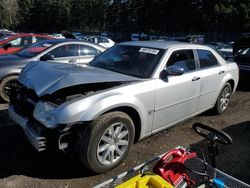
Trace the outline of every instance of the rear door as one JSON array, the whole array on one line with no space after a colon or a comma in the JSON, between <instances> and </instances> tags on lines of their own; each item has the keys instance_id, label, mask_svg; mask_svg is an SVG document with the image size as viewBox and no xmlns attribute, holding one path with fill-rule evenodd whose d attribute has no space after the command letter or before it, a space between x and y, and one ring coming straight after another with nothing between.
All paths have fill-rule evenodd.
<instances>
[{"instance_id":1,"label":"rear door","mask_svg":"<svg viewBox=\"0 0 250 188\"><path fill-rule=\"evenodd\" d=\"M78 63L83 64L89 63L95 56L101 53L101 51L91 46L81 44L80 43L79 48L80 55Z\"/></svg>"},{"instance_id":2,"label":"rear door","mask_svg":"<svg viewBox=\"0 0 250 188\"><path fill-rule=\"evenodd\" d=\"M220 65L220 64L215 56L211 51L202 49L196 49L199 62L199 74L201 86L200 91L200 96L198 106L198 111L203 110L209 108L214 105L214 103L217 97L221 81L222 80L225 73L224 67Z\"/></svg>"}]
</instances>

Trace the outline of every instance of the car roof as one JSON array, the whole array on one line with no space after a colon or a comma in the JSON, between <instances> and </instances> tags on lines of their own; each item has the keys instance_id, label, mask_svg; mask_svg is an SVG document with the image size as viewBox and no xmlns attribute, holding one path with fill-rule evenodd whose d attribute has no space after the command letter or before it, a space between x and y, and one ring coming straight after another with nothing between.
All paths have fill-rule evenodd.
<instances>
[{"instance_id":1,"label":"car roof","mask_svg":"<svg viewBox=\"0 0 250 188\"><path fill-rule=\"evenodd\" d=\"M193 44L189 43L174 41L131 41L129 42L124 42L117 44L119 45L123 45L140 46L154 48L163 49L167 49L171 47L185 47L189 48L200 47L205 47L205 46L197 44Z\"/></svg>"},{"instance_id":2,"label":"car roof","mask_svg":"<svg viewBox=\"0 0 250 188\"><path fill-rule=\"evenodd\" d=\"M36 34L30 33L19 33L12 35L8 35L8 38L4 40L1 41L1 43L4 43L16 38L20 37L29 36L33 36L45 38L49 39L53 39L54 38L47 35Z\"/></svg>"},{"instance_id":3,"label":"car roof","mask_svg":"<svg viewBox=\"0 0 250 188\"><path fill-rule=\"evenodd\" d=\"M59 44L63 44L61 43L68 44L72 44L70 43L79 44L86 44L84 45L88 44L92 46L95 46L103 50L104 52L105 48L104 47L94 43L88 41L73 39L47 39L49 40L45 40L38 42L41 43L47 43L45 42L52 43L54 45Z\"/></svg>"},{"instance_id":4,"label":"car roof","mask_svg":"<svg viewBox=\"0 0 250 188\"><path fill-rule=\"evenodd\" d=\"M96 45L97 44L87 41L75 39L70 39L64 38L62 39L51 39L40 41L43 42L47 42L45 41L56 44L61 43L88 43L92 45Z\"/></svg>"},{"instance_id":5,"label":"car roof","mask_svg":"<svg viewBox=\"0 0 250 188\"><path fill-rule=\"evenodd\" d=\"M12 35L12 38L14 38L26 36L34 36L46 38L53 38L53 37L46 35L37 34L31 33L18 33L14 35Z\"/></svg>"}]
</instances>

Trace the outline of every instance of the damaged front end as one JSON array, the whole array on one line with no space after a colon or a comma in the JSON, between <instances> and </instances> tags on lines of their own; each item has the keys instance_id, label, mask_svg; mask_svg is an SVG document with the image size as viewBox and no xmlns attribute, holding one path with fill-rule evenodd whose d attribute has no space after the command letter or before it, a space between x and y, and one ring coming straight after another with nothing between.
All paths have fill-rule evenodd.
<instances>
[{"instance_id":1,"label":"damaged front end","mask_svg":"<svg viewBox=\"0 0 250 188\"><path fill-rule=\"evenodd\" d=\"M106 82L102 83L95 83L73 86L61 89L51 94L47 94L42 96L38 96L34 90L30 89L25 86L21 84L17 88L12 88L10 98L9 112L10 116L15 122L21 126L24 131L27 138L30 142L38 151L42 151L46 150L50 148L62 150L64 151L75 147L76 143L74 143L75 137L77 137L80 129L86 129L88 122L81 122L77 121L69 123L58 123L56 118L58 114L57 110L59 106L71 101L75 101L83 99L117 86L127 83L127 82ZM68 113L74 113L73 111ZM83 126L81 125L86 124Z\"/></svg>"},{"instance_id":2,"label":"damaged front end","mask_svg":"<svg viewBox=\"0 0 250 188\"><path fill-rule=\"evenodd\" d=\"M62 104L65 102L84 97L88 97L96 93L97 92L102 92L105 90L119 86L123 84L130 83L128 82L123 82L119 81L121 82L111 82L93 83L80 85L68 87L57 91L50 95L46 95L43 97L45 101L50 101L58 105Z\"/></svg>"}]
</instances>

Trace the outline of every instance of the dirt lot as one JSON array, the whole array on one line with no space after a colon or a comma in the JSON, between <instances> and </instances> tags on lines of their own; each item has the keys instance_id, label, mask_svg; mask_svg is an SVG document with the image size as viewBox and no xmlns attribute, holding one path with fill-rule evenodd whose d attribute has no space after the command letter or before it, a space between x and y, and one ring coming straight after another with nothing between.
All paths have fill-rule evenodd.
<instances>
[{"instance_id":1,"label":"dirt lot","mask_svg":"<svg viewBox=\"0 0 250 188\"><path fill-rule=\"evenodd\" d=\"M233 95L229 108L223 115L217 116L213 116L209 113L205 113L165 131L143 140L134 145L127 159L119 166L106 174L96 175L91 173L86 169L76 160L71 159L59 152L49 153L37 153L26 140L21 129L15 125L9 126L4 126L11 123L8 117L6 111L1 111L0 118L0 146L1 150L0 157L0 187L7 188L19 188L30 187L39 188L43 187L66 188L77 187L75 188L91 187L109 178L133 167L155 156L165 152L177 146L189 147L191 145L204 147L206 143L202 138L198 136L192 131L191 127L194 122L201 122L225 131L230 134L234 141L233 145L220 147L220 154L218 158L218 168L250 184L250 117L250 86L239 87L237 92Z\"/></svg>"}]
</instances>

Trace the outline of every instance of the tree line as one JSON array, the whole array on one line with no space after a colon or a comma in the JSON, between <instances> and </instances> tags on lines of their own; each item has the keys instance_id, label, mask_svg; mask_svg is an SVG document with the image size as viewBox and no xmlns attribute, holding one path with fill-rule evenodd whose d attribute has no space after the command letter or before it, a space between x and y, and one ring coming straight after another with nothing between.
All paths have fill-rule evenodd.
<instances>
[{"instance_id":1,"label":"tree line","mask_svg":"<svg viewBox=\"0 0 250 188\"><path fill-rule=\"evenodd\" d=\"M0 27L27 32L47 32L45 33L59 32L63 30L90 32L99 32L104 31L126 33L140 32L163 33L185 32L186 33L223 32L246 32L250 31L250 0L156 0L59 0L0 0Z\"/></svg>"}]
</instances>

